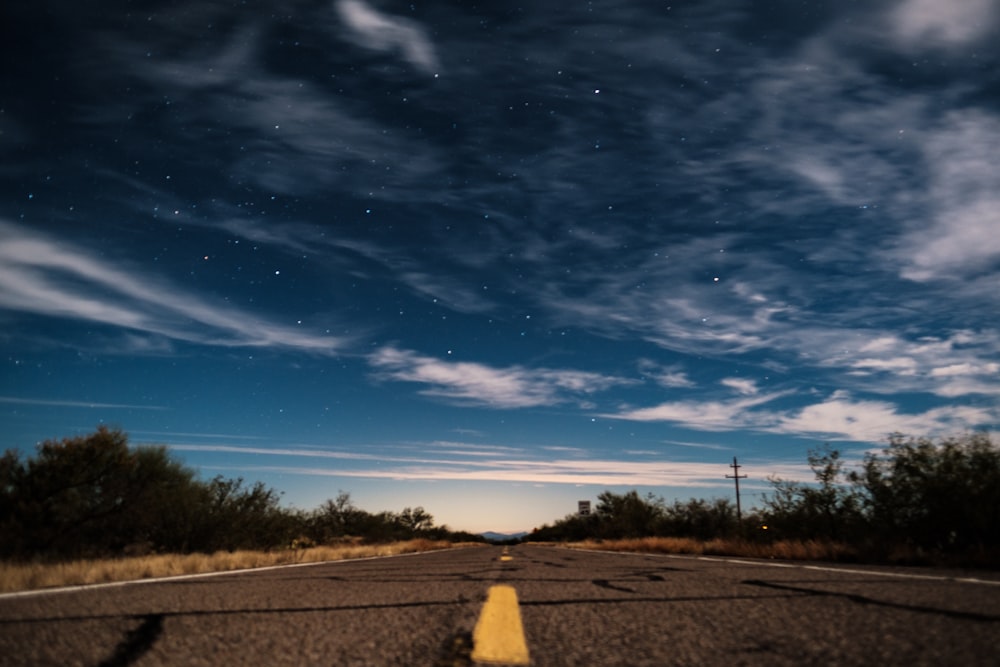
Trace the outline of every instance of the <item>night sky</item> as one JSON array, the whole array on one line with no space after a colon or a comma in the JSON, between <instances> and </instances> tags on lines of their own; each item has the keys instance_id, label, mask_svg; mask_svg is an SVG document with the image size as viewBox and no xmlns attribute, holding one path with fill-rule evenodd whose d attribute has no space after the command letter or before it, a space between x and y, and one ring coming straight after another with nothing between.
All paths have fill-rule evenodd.
<instances>
[{"instance_id":1,"label":"night sky","mask_svg":"<svg viewBox=\"0 0 1000 667\"><path fill-rule=\"evenodd\" d=\"M744 506L759 503L769 475L809 480L806 451L829 442L853 460L885 444L889 432L936 437L997 428L1000 422L1000 6L995 0L570 2L212 1L78 3L39 0L0 7L0 447L31 453L40 440L90 433L101 423L123 428L135 444L164 444L199 473L265 481L291 506L310 509L343 490L369 512L420 505L452 529L525 531L568 514L603 490L652 492L669 500L733 495L728 464L740 457Z\"/></svg>"}]
</instances>

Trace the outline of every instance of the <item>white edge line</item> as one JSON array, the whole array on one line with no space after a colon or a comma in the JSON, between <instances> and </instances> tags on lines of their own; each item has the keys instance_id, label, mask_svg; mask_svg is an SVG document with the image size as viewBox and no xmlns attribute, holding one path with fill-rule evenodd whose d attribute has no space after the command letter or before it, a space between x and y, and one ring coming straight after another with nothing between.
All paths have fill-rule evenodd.
<instances>
[{"instance_id":1,"label":"white edge line","mask_svg":"<svg viewBox=\"0 0 1000 667\"><path fill-rule=\"evenodd\" d=\"M297 563L198 573L195 574L148 578L91 584L86 584L54 588L46 588L4 593L0 593L0 600L60 593L94 590L140 584L146 584L187 580L237 574L292 568L345 563L419 555L432 552L430 550L400 554L337 559L304 563Z\"/></svg>"},{"instance_id":2,"label":"white edge line","mask_svg":"<svg viewBox=\"0 0 1000 667\"><path fill-rule=\"evenodd\" d=\"M712 556L704 556L673 554L664 554L629 551L614 551L573 549L569 547L561 547L577 551L592 551L597 553L646 556L687 560L697 560L713 562L721 562L745 565L779 568L793 568L817 571L910 579L1000 586L1000 580L983 579L972 577L958 577L888 572L850 568L831 567L794 563L753 560Z\"/></svg>"}]
</instances>

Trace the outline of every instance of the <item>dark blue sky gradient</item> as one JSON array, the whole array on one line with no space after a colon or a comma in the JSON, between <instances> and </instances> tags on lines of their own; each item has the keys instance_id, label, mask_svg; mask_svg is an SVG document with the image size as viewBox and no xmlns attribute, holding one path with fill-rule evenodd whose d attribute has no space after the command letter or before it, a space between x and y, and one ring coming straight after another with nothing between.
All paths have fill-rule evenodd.
<instances>
[{"instance_id":1,"label":"dark blue sky gradient","mask_svg":"<svg viewBox=\"0 0 1000 667\"><path fill-rule=\"evenodd\" d=\"M669 499L730 494L724 476L734 455L746 465L748 501L758 502L768 475L807 479L806 451L828 441L857 459L895 431L936 437L1000 424L1000 169L999 7L990 0L837 2L510 3L290 2L109 2L98 8L51 0L0 9L3 89L0 93L0 445L30 451L36 442L118 424L138 443L163 443L203 473L259 479L285 492L288 503L310 509L343 489L370 511L421 505L452 528L516 530L557 519L603 489L652 491Z\"/></svg>"}]
</instances>

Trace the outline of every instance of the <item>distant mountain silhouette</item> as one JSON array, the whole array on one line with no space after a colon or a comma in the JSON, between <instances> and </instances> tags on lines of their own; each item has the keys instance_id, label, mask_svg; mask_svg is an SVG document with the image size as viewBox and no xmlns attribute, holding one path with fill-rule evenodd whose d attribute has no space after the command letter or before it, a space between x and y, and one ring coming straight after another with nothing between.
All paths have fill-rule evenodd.
<instances>
[{"instance_id":1,"label":"distant mountain silhouette","mask_svg":"<svg viewBox=\"0 0 1000 667\"><path fill-rule=\"evenodd\" d=\"M515 541L519 540L528 534L526 531L511 533L501 533L490 531L480 533L487 541L494 542L500 542Z\"/></svg>"}]
</instances>

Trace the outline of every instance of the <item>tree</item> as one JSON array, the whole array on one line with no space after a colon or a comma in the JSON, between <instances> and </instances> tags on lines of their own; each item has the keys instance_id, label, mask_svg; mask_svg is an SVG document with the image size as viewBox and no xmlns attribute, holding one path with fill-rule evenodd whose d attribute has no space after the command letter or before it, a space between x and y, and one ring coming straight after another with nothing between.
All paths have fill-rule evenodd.
<instances>
[{"instance_id":1,"label":"tree","mask_svg":"<svg viewBox=\"0 0 1000 667\"><path fill-rule=\"evenodd\" d=\"M24 496L26 468L15 450L7 450L0 459L0 556L8 557L23 552L27 546L24 542L25 536L26 500Z\"/></svg>"},{"instance_id":2,"label":"tree","mask_svg":"<svg viewBox=\"0 0 1000 667\"><path fill-rule=\"evenodd\" d=\"M327 500L309 517L309 528L312 538L318 543L326 543L332 540L349 535L356 529L360 522L363 512L354 506L349 493L340 490L336 498Z\"/></svg>"},{"instance_id":3,"label":"tree","mask_svg":"<svg viewBox=\"0 0 1000 667\"><path fill-rule=\"evenodd\" d=\"M129 550L181 551L272 547L287 541L296 529L297 516L278 507L280 494L259 482L247 487L242 479L228 480L220 476L206 483L198 481L193 471L172 459L165 447L129 447L127 434L101 425L93 434L40 443L35 456L22 463L16 452L6 452L0 462L0 553L9 557L47 556L62 557L114 555Z\"/></svg>"},{"instance_id":4,"label":"tree","mask_svg":"<svg viewBox=\"0 0 1000 667\"><path fill-rule=\"evenodd\" d=\"M663 502L650 493L642 499L634 489L624 494L619 495L609 491L599 494L596 511L599 521L600 536L608 538L629 538L655 535L658 523L663 517Z\"/></svg>"},{"instance_id":5,"label":"tree","mask_svg":"<svg viewBox=\"0 0 1000 667\"><path fill-rule=\"evenodd\" d=\"M101 425L93 434L39 444L35 456L22 462L16 452L7 452L0 462L0 548L5 556L27 556L37 554L63 557L111 554L137 543L147 544L149 548L174 548L187 526L189 514L183 510L197 494L194 473L172 459L163 447L129 448L126 433Z\"/></svg>"},{"instance_id":6,"label":"tree","mask_svg":"<svg viewBox=\"0 0 1000 667\"><path fill-rule=\"evenodd\" d=\"M675 501L673 505L666 506L662 499L650 493L642 498L635 489L623 494L617 494L607 490L599 495L594 515L570 514L551 525L545 525L532 531L531 539L538 541L578 541L590 538L608 539L631 538L663 535L693 537L705 540L735 535L738 525L735 506L729 499L691 499L687 502Z\"/></svg>"},{"instance_id":7,"label":"tree","mask_svg":"<svg viewBox=\"0 0 1000 667\"><path fill-rule=\"evenodd\" d=\"M429 529L433 527L433 516L426 512L422 506L414 508L406 507L398 516L397 521L401 525L409 532L415 534Z\"/></svg>"},{"instance_id":8,"label":"tree","mask_svg":"<svg viewBox=\"0 0 1000 667\"><path fill-rule=\"evenodd\" d=\"M840 452L827 445L821 449L809 450L807 458L816 480L816 484L808 485L775 478L769 480L773 488L773 494L764 498L766 520L778 534L788 537L839 540L853 536L861 522L860 499L854 488L848 483L851 478L844 472Z\"/></svg>"},{"instance_id":9,"label":"tree","mask_svg":"<svg viewBox=\"0 0 1000 667\"><path fill-rule=\"evenodd\" d=\"M433 527L433 517L422 507L406 508L400 513L384 512L372 514L356 508L344 491L312 513L281 508L281 493L260 482L249 484L242 478L229 479L220 475L204 483L193 471L172 458L165 446L130 447L125 432L101 426L92 434L42 443L34 456L23 460L17 451L6 451L0 459L0 557L12 558L105 556L154 551L185 552L286 547L299 537L322 543L348 535L375 541L409 538L416 534L443 539L455 537L444 527Z\"/></svg>"},{"instance_id":10,"label":"tree","mask_svg":"<svg viewBox=\"0 0 1000 667\"><path fill-rule=\"evenodd\" d=\"M187 551L191 538L191 531L203 509L199 506L200 487L194 471L173 459L164 446L144 446L131 449L130 484L139 489L129 500L109 530L118 537L116 543L109 543L108 547L115 550L126 547L137 550L176 551Z\"/></svg>"},{"instance_id":11,"label":"tree","mask_svg":"<svg viewBox=\"0 0 1000 667\"><path fill-rule=\"evenodd\" d=\"M568 514L563 519L555 521L552 527L546 524L532 531L530 537L531 541L580 541L595 537L599 534L599 517L595 514L586 515L574 514Z\"/></svg>"},{"instance_id":12,"label":"tree","mask_svg":"<svg viewBox=\"0 0 1000 667\"><path fill-rule=\"evenodd\" d=\"M692 537L705 540L735 535L738 525L736 508L728 498L718 498L711 501L693 498L686 502L677 501L665 508L661 531L667 534L675 536Z\"/></svg>"},{"instance_id":13,"label":"tree","mask_svg":"<svg viewBox=\"0 0 1000 667\"><path fill-rule=\"evenodd\" d=\"M262 481L246 487L243 478L227 479L220 475L212 479L205 487L204 513L201 519L201 530L193 548L203 551L269 548L288 544L295 535L295 527L279 506L280 493L267 487Z\"/></svg>"},{"instance_id":14,"label":"tree","mask_svg":"<svg viewBox=\"0 0 1000 667\"><path fill-rule=\"evenodd\" d=\"M875 535L883 542L889 541L942 551L959 551L977 547L1000 547L1000 452L983 432L935 441L928 438L908 438L900 434L891 435L888 447L881 452L866 455L860 471L851 476L861 493L861 498Z\"/></svg>"}]
</instances>

